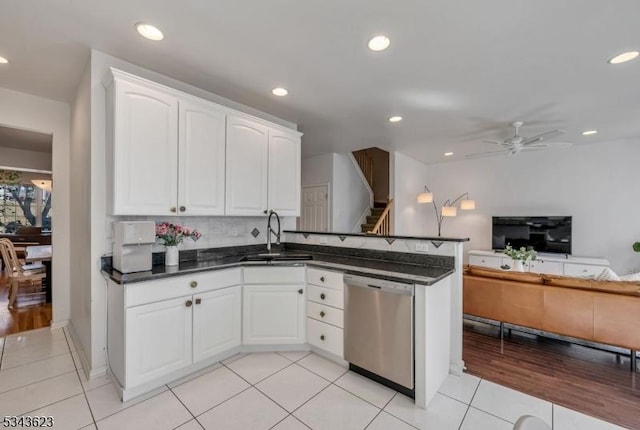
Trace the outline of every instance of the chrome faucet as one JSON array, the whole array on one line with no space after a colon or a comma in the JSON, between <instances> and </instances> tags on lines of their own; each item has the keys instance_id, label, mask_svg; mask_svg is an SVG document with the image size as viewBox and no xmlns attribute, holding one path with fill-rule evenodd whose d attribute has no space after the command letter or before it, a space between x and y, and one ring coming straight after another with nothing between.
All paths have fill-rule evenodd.
<instances>
[{"instance_id":1,"label":"chrome faucet","mask_svg":"<svg viewBox=\"0 0 640 430\"><path fill-rule=\"evenodd\" d=\"M275 211L271 210L268 217L267 232L267 248L268 252L271 252L271 234L275 234L276 238L276 244L280 246L280 238L281 232L280 219L278 215ZM277 221L277 233L271 226L271 219L274 214Z\"/></svg>"}]
</instances>

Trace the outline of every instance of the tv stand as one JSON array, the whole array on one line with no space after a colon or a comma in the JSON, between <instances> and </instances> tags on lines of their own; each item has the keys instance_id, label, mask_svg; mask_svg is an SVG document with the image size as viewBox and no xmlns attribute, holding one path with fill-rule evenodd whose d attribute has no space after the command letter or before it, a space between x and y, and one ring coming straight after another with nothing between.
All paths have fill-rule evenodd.
<instances>
[{"instance_id":1,"label":"tv stand","mask_svg":"<svg viewBox=\"0 0 640 430\"><path fill-rule=\"evenodd\" d=\"M536 260L525 262L525 271L554 275L560 275L580 277L594 277L600 274L604 268L609 267L609 261L603 258L578 257L567 254L538 254ZM472 265L501 269L501 266L506 265L513 267L513 260L505 255L501 251L491 250L471 250L468 254L468 263Z\"/></svg>"}]
</instances>

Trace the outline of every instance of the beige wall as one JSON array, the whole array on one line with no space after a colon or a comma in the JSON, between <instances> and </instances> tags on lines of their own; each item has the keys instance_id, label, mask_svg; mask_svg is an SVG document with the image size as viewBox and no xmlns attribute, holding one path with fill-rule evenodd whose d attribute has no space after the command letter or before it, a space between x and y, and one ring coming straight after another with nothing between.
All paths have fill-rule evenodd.
<instances>
[{"instance_id":1,"label":"beige wall","mask_svg":"<svg viewBox=\"0 0 640 430\"><path fill-rule=\"evenodd\" d=\"M0 165L10 167L17 168L41 170L51 171L52 167L52 153L38 152L4 147L0 147Z\"/></svg>"},{"instance_id":2,"label":"beige wall","mask_svg":"<svg viewBox=\"0 0 640 430\"><path fill-rule=\"evenodd\" d=\"M53 135L52 152L52 178L54 183L52 221L53 228L52 241L54 250L52 264L53 288L53 326L66 324L70 315L70 297L69 288L70 266L70 235L71 237L69 210L70 189L69 140L70 108L68 104L5 89L0 88L0 125L45 133Z\"/></svg>"}]
</instances>

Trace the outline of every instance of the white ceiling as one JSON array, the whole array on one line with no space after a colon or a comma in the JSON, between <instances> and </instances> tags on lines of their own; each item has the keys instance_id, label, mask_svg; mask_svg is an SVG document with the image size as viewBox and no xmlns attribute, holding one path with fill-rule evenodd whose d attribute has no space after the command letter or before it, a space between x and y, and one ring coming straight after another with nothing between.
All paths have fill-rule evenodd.
<instances>
[{"instance_id":1,"label":"white ceiling","mask_svg":"<svg viewBox=\"0 0 640 430\"><path fill-rule=\"evenodd\" d=\"M567 0L545 1L521 0L150 0L24 0L3 2L0 17L0 53L12 62L0 67L0 86L58 100L71 101L91 47L299 124L303 137L303 153L309 155L376 146L405 153L427 163L443 161L443 151L455 151L453 158L497 148L481 141L486 138L506 138L512 133L507 124L518 119L526 123L520 132L527 137L556 127L567 131L560 140L582 144L640 137L640 59L614 67L605 62L618 52L640 48L640 0ZM165 41L153 42L140 38L132 28L139 20L155 24L165 33ZM378 32L390 36L390 49L376 54L365 47L368 39ZM278 99L269 93L275 85L289 88L289 96ZM404 121L392 125L385 120L392 115L403 115ZM580 132L594 127L600 134L586 138Z\"/></svg>"}]
</instances>

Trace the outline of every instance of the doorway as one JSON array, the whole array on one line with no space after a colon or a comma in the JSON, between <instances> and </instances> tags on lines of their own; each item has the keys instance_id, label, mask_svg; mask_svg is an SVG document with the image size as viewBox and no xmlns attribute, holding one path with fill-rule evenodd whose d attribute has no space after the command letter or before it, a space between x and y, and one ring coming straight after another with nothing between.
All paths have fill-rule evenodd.
<instances>
[{"instance_id":1,"label":"doorway","mask_svg":"<svg viewBox=\"0 0 640 430\"><path fill-rule=\"evenodd\" d=\"M324 232L329 231L329 187L327 183L323 185L302 187L302 201L301 216L298 225L298 229L307 231Z\"/></svg>"}]
</instances>

